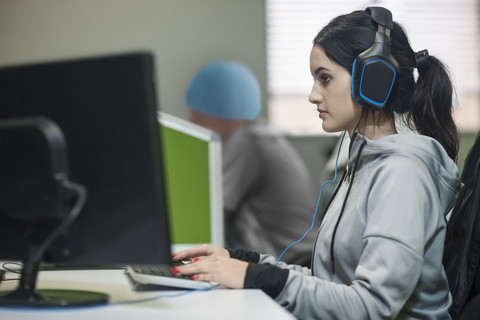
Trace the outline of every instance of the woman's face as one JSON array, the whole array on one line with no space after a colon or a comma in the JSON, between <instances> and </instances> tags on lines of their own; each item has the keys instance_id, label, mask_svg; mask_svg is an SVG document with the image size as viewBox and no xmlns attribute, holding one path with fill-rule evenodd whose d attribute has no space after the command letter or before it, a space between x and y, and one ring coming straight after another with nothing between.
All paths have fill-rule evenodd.
<instances>
[{"instance_id":1,"label":"woman's face","mask_svg":"<svg viewBox=\"0 0 480 320\"><path fill-rule=\"evenodd\" d=\"M314 79L314 83L309 97L309 101L317 106L319 117L323 120L322 127L327 132L337 132L345 130L352 134L360 119L362 112L362 108L354 102L351 96L351 76L349 72L341 66L328 58L323 49L318 45L314 45L311 51L310 60L310 70Z\"/></svg>"}]
</instances>

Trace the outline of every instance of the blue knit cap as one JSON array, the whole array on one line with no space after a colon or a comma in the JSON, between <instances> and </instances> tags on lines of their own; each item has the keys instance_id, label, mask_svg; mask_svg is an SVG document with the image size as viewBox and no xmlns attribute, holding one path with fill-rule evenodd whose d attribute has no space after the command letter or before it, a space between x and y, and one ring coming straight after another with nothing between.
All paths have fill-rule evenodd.
<instances>
[{"instance_id":1,"label":"blue knit cap","mask_svg":"<svg viewBox=\"0 0 480 320\"><path fill-rule=\"evenodd\" d=\"M221 118L254 120L258 115L261 108L260 90L258 82L252 72L244 66L238 63L226 61L216 61L206 65L194 77L187 92L186 99L186 103L189 108L210 116Z\"/></svg>"}]
</instances>

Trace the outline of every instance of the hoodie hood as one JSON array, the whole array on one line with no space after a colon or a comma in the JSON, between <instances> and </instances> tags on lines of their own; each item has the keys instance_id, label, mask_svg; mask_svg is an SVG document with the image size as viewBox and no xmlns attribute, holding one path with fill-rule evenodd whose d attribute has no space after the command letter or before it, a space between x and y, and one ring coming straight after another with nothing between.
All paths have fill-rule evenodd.
<instances>
[{"instance_id":1,"label":"hoodie hood","mask_svg":"<svg viewBox=\"0 0 480 320\"><path fill-rule=\"evenodd\" d=\"M385 136L377 140L370 140L361 134L357 133L354 136L350 145L349 156L347 167L348 173L353 170L358 157L360 156L356 170L359 173L365 170L377 160L392 155L402 155L415 158L424 163L430 172L431 176L436 177L436 185L438 193L441 195L442 206L450 207L458 193L462 183L459 179L459 172L456 164L447 154L441 144L431 137L412 133L402 133Z\"/></svg>"}]
</instances>

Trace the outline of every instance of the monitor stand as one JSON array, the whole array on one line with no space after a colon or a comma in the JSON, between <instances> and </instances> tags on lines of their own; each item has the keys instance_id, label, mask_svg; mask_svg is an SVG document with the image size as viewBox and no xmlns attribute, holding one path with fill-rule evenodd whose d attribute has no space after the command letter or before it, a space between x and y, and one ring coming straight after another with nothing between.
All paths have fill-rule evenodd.
<instances>
[{"instance_id":1,"label":"monitor stand","mask_svg":"<svg viewBox=\"0 0 480 320\"><path fill-rule=\"evenodd\" d=\"M23 267L19 284L15 290L0 293L0 306L16 306L39 307L50 307L89 306L100 305L108 303L108 295L102 293L90 291L71 290L59 289L36 289L36 283L38 275L40 261L35 261L31 258L36 254L32 254L23 261Z\"/></svg>"},{"instance_id":2,"label":"monitor stand","mask_svg":"<svg viewBox=\"0 0 480 320\"><path fill-rule=\"evenodd\" d=\"M2 133L3 151L14 156L9 161L20 161L16 158L26 158L31 154L23 150L37 150L38 154L42 156L39 168L33 165L33 172L38 175L26 177L22 174L7 176L18 185L31 183L31 179L40 181L46 189L47 195L51 202L27 198L34 198L29 192L24 199L23 189L14 189L15 193L14 201L7 202L0 210L0 214L10 215L11 219L31 224L25 235L26 241L21 277L17 289L11 292L0 292L0 305L42 307L54 306L58 307L106 304L109 296L96 292L69 290L36 290L36 286L40 264L44 258L46 251L57 237L64 232L74 221L80 213L86 201L87 193L85 186L69 181L66 160L66 143L63 133L56 123L45 117L35 117L6 120L2 120L0 124L0 132ZM25 208L21 207L19 199L30 204ZM38 212L30 212L38 203Z\"/></svg>"},{"instance_id":3,"label":"monitor stand","mask_svg":"<svg viewBox=\"0 0 480 320\"><path fill-rule=\"evenodd\" d=\"M57 237L73 222L80 212L85 202L86 196L86 190L84 187L71 182L65 182L65 188L74 192L77 201L66 217L63 218L57 226L52 227L52 231L48 233L43 240L31 242L26 256L23 260L23 266L18 286L14 291L0 292L0 306L17 306L40 307L58 307L91 306L104 304L108 303L108 295L99 292L72 290L54 289L47 289L37 290L36 286L39 270L40 263L42 262L46 250Z\"/></svg>"}]
</instances>

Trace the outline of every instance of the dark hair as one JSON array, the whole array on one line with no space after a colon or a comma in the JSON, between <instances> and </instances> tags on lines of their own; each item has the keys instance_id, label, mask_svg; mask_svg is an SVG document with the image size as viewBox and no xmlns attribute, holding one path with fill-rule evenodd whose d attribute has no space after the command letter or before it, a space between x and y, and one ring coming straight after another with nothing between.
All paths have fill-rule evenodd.
<instances>
[{"instance_id":1,"label":"dark hair","mask_svg":"<svg viewBox=\"0 0 480 320\"><path fill-rule=\"evenodd\" d=\"M391 52L399 64L399 70L396 82L386 106L386 111L406 115L405 119L408 126L421 134L429 136L435 139L443 146L450 158L455 160L458 152L458 138L457 129L452 116L453 106L453 87L446 68L438 59L423 51L417 55L410 46L407 36L402 26L395 22L391 32L392 44ZM313 45L318 45L323 48L327 56L351 73L354 60L362 52L369 48L374 43L377 26L371 19L369 14L364 11L355 11L349 14L339 16L335 18L317 34L313 41ZM416 67L418 71L418 78L415 82L414 73Z\"/></svg>"}]
</instances>

